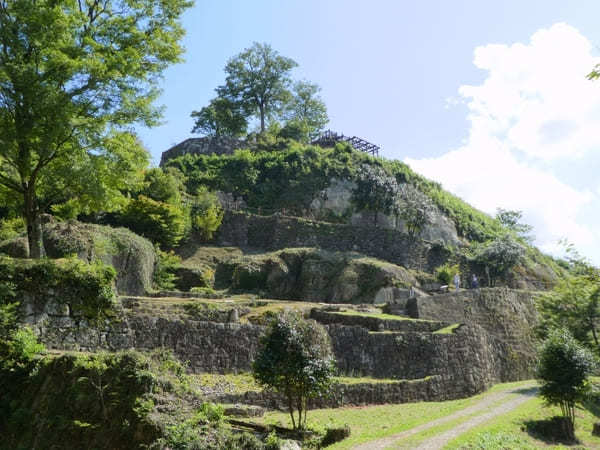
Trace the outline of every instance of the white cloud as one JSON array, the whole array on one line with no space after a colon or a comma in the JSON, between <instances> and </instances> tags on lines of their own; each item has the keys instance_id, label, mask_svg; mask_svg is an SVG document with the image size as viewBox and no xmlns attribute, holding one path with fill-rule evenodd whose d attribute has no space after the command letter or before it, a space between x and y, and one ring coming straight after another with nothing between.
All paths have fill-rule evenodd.
<instances>
[{"instance_id":1,"label":"white cloud","mask_svg":"<svg viewBox=\"0 0 600 450\"><path fill-rule=\"evenodd\" d=\"M496 44L475 48L474 64L487 72L487 77L479 86L460 86L459 93L469 109L470 130L466 145L433 159L406 159L407 163L417 171L437 181L475 206L491 214L499 207L524 211L525 221L534 225L538 244L547 251L555 251L558 238L565 237L600 263L600 239L593 225L582 220L581 216L586 208L598 208L597 179L589 180L589 189L577 189L556 175L564 165L576 159L585 161L600 149L600 83L589 82L585 77L599 60L593 56L591 43L573 27L560 23L533 33L529 44L500 45Z\"/></svg>"}]
</instances>

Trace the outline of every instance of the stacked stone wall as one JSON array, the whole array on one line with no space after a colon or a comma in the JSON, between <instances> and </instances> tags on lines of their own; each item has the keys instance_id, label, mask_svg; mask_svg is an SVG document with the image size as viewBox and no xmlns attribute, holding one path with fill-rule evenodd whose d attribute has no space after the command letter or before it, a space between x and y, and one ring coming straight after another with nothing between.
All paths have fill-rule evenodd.
<instances>
[{"instance_id":1,"label":"stacked stone wall","mask_svg":"<svg viewBox=\"0 0 600 450\"><path fill-rule=\"evenodd\" d=\"M506 288L481 288L483 289L461 291L427 297L419 297L409 300L407 304L407 312L414 318L433 320L445 320L456 323L474 323L479 325L490 338L497 372L500 380L521 379L532 376L536 356L535 351L537 342L532 330L538 319L534 301L535 292L517 290Z\"/></svg>"},{"instance_id":2,"label":"stacked stone wall","mask_svg":"<svg viewBox=\"0 0 600 450\"><path fill-rule=\"evenodd\" d=\"M259 249L270 251L295 247L315 247L332 251L354 251L409 268L429 271L445 262L447 251L443 246L415 239L404 233L392 230L313 221L280 215L262 216L240 212L228 211L225 216L215 241L220 245Z\"/></svg>"}]
</instances>

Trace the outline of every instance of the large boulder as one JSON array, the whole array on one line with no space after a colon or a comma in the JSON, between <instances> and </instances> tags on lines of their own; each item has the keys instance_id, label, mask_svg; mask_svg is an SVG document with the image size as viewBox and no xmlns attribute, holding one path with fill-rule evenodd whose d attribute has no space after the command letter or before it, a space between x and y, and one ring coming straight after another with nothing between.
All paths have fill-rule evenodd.
<instances>
[{"instance_id":1,"label":"large boulder","mask_svg":"<svg viewBox=\"0 0 600 450\"><path fill-rule=\"evenodd\" d=\"M239 257L218 265L215 275L215 287L246 291L250 290L261 291L273 298L312 301L343 303L374 303L380 294L381 290L385 288L407 290L411 286L419 285L417 281L410 271L402 267L353 252L330 252L313 248L293 248L266 254Z\"/></svg>"},{"instance_id":2,"label":"large boulder","mask_svg":"<svg viewBox=\"0 0 600 450\"><path fill-rule=\"evenodd\" d=\"M80 258L89 262L98 259L105 263L113 266L117 272L116 286L118 294L137 295L142 295L151 289L155 262L155 251L153 245L147 240L126 229L78 222L74 221L47 223L44 227L44 243L47 255L51 258L59 258L75 254Z\"/></svg>"}]
</instances>

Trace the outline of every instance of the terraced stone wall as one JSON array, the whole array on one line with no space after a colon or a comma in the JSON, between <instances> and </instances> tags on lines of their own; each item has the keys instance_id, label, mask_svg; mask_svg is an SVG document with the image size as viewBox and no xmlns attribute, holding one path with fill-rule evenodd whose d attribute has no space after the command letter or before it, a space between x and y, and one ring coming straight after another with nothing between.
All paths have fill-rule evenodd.
<instances>
[{"instance_id":1,"label":"terraced stone wall","mask_svg":"<svg viewBox=\"0 0 600 450\"><path fill-rule=\"evenodd\" d=\"M480 326L490 338L497 373L500 380L524 379L532 376L535 363L537 341L533 333L533 328L538 319L534 301L535 292L501 288L483 288L478 290L469 290L433 296L410 299L407 304L407 312L414 318L476 324Z\"/></svg>"},{"instance_id":2,"label":"terraced stone wall","mask_svg":"<svg viewBox=\"0 0 600 450\"><path fill-rule=\"evenodd\" d=\"M332 251L355 251L409 268L429 271L445 262L448 255L446 250L443 246L413 239L406 234L393 230L312 221L279 215L265 216L254 215L240 212L230 211L225 216L216 238L217 243L221 245L260 249L270 251L294 247L315 247Z\"/></svg>"}]
</instances>

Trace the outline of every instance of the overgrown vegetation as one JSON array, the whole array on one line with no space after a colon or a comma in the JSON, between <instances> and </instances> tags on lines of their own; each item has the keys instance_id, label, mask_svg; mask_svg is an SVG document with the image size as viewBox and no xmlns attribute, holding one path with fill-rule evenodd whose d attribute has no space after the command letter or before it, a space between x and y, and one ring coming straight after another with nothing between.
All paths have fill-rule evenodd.
<instances>
[{"instance_id":1,"label":"overgrown vegetation","mask_svg":"<svg viewBox=\"0 0 600 450\"><path fill-rule=\"evenodd\" d=\"M19 260L6 257L0 257L0 284L5 283L12 286L17 302L22 296L27 296L37 302L44 302L48 300L49 292L56 292L54 299L57 303L70 306L72 315L81 315L91 320L97 320L111 314L111 310L114 305L114 296L113 285L116 274L115 270L99 261L88 264L75 257L58 260Z\"/></svg>"},{"instance_id":2,"label":"overgrown vegetation","mask_svg":"<svg viewBox=\"0 0 600 450\"><path fill-rule=\"evenodd\" d=\"M29 376L8 378L0 376L0 385L3 395L0 399L0 425L3 430L4 448L33 448L41 445L45 448L79 448L86 447L103 449L122 448L136 448L141 444L149 444L161 435L159 424L152 422L150 414L154 407L153 395L176 390L186 382L183 367L166 353L158 351L148 356L136 352L104 353L88 355L67 355L55 358L47 357L40 361L37 370Z\"/></svg>"},{"instance_id":3,"label":"overgrown vegetation","mask_svg":"<svg viewBox=\"0 0 600 450\"><path fill-rule=\"evenodd\" d=\"M306 213L317 193L327 187L331 179L337 179L358 181L361 171L367 170L381 173L381 177L392 177L398 185L408 183L428 197L431 201L454 221L460 234L469 240L486 241L502 233L503 227L497 220L473 208L458 198L443 190L439 184L430 181L412 171L408 166L398 161L377 159L365 153L353 150L348 144L339 143L334 148L323 148L291 142L280 150L241 150L232 155L187 155L167 161L167 167L175 167L185 175L187 192L195 192L201 185L215 191L231 192L237 197L241 197L252 210L270 212L282 209L298 215Z\"/></svg>"}]
</instances>

